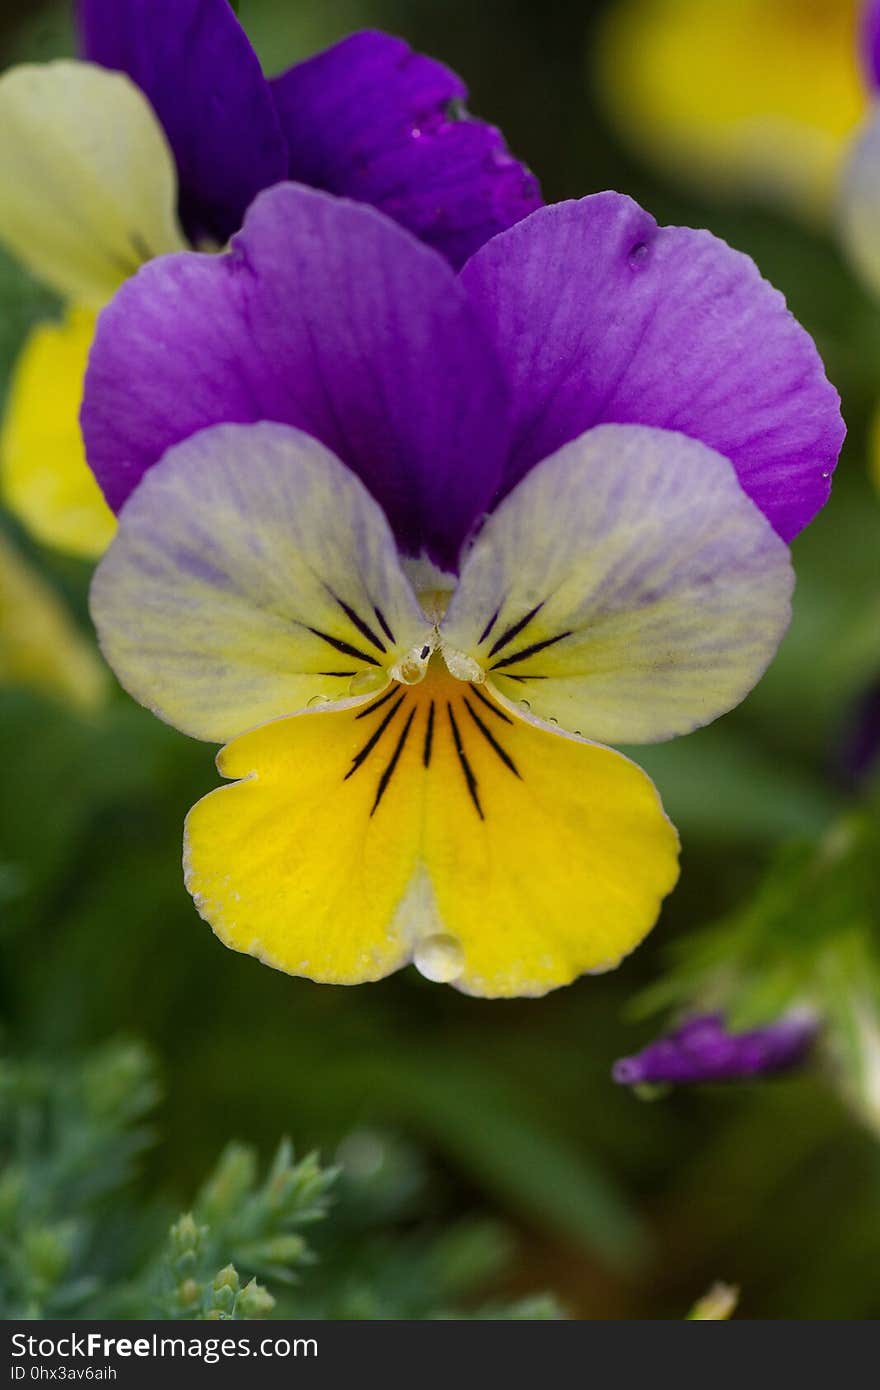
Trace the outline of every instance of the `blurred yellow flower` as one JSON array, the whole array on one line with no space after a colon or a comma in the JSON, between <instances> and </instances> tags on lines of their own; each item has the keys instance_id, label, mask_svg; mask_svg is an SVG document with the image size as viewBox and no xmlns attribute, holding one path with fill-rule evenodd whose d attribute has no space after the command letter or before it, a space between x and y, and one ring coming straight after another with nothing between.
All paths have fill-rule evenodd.
<instances>
[{"instance_id":1,"label":"blurred yellow flower","mask_svg":"<svg viewBox=\"0 0 880 1390\"><path fill-rule=\"evenodd\" d=\"M92 644L79 633L60 599L36 571L31 568L4 537L0 534L0 685L24 685L61 699L86 713L95 709L102 703L108 688L107 672Z\"/></svg>"},{"instance_id":2,"label":"blurred yellow flower","mask_svg":"<svg viewBox=\"0 0 880 1390\"><path fill-rule=\"evenodd\" d=\"M102 554L115 532L115 519L87 465L78 419L84 376L97 316L92 309L70 306L61 322L41 324L34 328L21 353L13 375L6 415L0 434L3 488L8 506L40 542L87 559Z\"/></svg>"},{"instance_id":3,"label":"blurred yellow flower","mask_svg":"<svg viewBox=\"0 0 880 1390\"><path fill-rule=\"evenodd\" d=\"M601 96L616 125L635 148L668 171L720 192L746 189L785 204L814 221L828 217L841 158L850 135L867 108L867 92L859 69L858 40L859 0L617 0L601 27L594 54Z\"/></svg>"},{"instance_id":4,"label":"blurred yellow flower","mask_svg":"<svg viewBox=\"0 0 880 1390\"><path fill-rule=\"evenodd\" d=\"M65 300L66 314L60 323L36 326L26 341L12 378L5 418L0 429L0 482L6 503L28 529L43 542L87 559L102 555L115 529L114 519L86 463L79 423L82 384L97 315L123 281L152 256L187 246L176 220L177 180L173 159L162 129L146 98L125 76L85 63L61 61L41 66L26 64L8 70L0 79L0 241L12 255Z\"/></svg>"}]
</instances>

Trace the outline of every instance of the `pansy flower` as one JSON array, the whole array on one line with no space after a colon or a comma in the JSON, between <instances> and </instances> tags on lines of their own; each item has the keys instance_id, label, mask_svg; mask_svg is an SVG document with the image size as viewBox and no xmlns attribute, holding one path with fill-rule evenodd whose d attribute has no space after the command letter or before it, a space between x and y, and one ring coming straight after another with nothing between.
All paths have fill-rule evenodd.
<instances>
[{"instance_id":1,"label":"pansy flower","mask_svg":"<svg viewBox=\"0 0 880 1390\"><path fill-rule=\"evenodd\" d=\"M373 209L289 184L259 196L225 256L184 254L157 259L126 284L101 316L86 382L83 424L89 460L119 520L119 532L95 575L91 606L106 657L133 696L190 736L226 743L218 767L234 783L204 798L188 816L184 872L198 908L225 943L289 972L339 984L378 979L413 959L423 974L481 996L536 994L615 964L648 932L677 877L677 837L647 776L605 742L656 742L704 725L740 701L768 665L788 621L792 576L786 543L822 506L843 433L837 403L812 343L750 261L706 233L660 227L630 199L609 193L541 210L486 244L457 276L445 260Z\"/></svg>"},{"instance_id":2,"label":"pansy flower","mask_svg":"<svg viewBox=\"0 0 880 1390\"><path fill-rule=\"evenodd\" d=\"M733 1031L728 1028L722 1015L716 1013L695 1015L687 1018L670 1033L655 1040L637 1054L617 1060L613 1068L613 1079L621 1085L675 1085L752 1080L793 1070L806 1060L815 1041L818 1029L817 1017L810 1010L795 1010L765 1025L742 1031Z\"/></svg>"},{"instance_id":3,"label":"pansy flower","mask_svg":"<svg viewBox=\"0 0 880 1390\"><path fill-rule=\"evenodd\" d=\"M97 311L126 278L152 257L189 246L220 249L240 226L250 201L263 189L289 178L374 204L459 266L486 240L541 204L537 181L510 155L498 130L466 115L466 88L454 73L383 32L360 32L269 81L227 0L77 0L82 60L15 67L0 79L0 242L68 302L64 320L37 328L20 358L1 444L6 495L13 509L38 538L78 555L101 554L114 530L114 521L85 465L76 414Z\"/></svg>"}]
</instances>

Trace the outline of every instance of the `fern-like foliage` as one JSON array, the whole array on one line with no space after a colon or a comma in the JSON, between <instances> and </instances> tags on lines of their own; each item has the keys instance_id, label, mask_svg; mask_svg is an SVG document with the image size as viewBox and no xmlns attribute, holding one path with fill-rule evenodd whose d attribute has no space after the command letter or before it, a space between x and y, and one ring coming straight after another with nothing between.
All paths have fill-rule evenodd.
<instances>
[{"instance_id":1,"label":"fern-like foliage","mask_svg":"<svg viewBox=\"0 0 880 1390\"><path fill-rule=\"evenodd\" d=\"M462 1317L458 1303L501 1274L511 1254L510 1240L493 1221L465 1220L441 1227L426 1211L427 1177L420 1158L400 1142L378 1135L355 1135L341 1148L342 1168L323 1167L314 1153L297 1160L290 1142L283 1140L264 1176L253 1148L230 1143L186 1210L169 1225L166 1204L137 1192L136 1162L155 1137L149 1121L160 1093L154 1066L145 1048L121 1043L65 1065L8 1060L0 1064L0 1308L1 1318L253 1319L271 1317ZM467 1316L502 1318L542 1318L562 1316L554 1300L545 1297L478 1307Z\"/></svg>"}]
</instances>

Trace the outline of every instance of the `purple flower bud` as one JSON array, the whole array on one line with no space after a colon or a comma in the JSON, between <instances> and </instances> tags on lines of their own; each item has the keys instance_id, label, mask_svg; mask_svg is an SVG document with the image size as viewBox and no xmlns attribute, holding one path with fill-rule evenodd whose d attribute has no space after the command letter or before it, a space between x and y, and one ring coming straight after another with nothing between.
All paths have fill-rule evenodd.
<instances>
[{"instance_id":1,"label":"purple flower bud","mask_svg":"<svg viewBox=\"0 0 880 1390\"><path fill-rule=\"evenodd\" d=\"M726 1029L722 1014L692 1015L670 1034L654 1041L636 1055L618 1060L613 1067L613 1080L624 1085L657 1084L691 1084L703 1082L732 1081L780 1073L794 1067L806 1059L819 1025L813 1012L801 1008L786 1015L771 1024L740 1033L731 1033Z\"/></svg>"}]
</instances>

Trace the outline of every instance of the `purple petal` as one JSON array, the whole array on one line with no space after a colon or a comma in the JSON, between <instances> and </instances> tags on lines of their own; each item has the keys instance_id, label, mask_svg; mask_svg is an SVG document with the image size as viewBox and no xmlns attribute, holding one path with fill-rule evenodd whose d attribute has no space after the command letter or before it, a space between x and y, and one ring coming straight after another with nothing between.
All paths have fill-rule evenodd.
<instances>
[{"instance_id":1,"label":"purple petal","mask_svg":"<svg viewBox=\"0 0 880 1390\"><path fill-rule=\"evenodd\" d=\"M662 227L630 200L612 192L544 209L485 246L466 266L461 275L497 344L509 374L515 403L514 446L506 481L508 489L535 464L597 423L640 423L678 431L701 440L731 460L744 489L786 541L806 525L825 502L844 433L837 393L827 380L813 342L787 310L782 296L764 281L751 260L704 231Z\"/></svg>"},{"instance_id":2,"label":"purple petal","mask_svg":"<svg viewBox=\"0 0 880 1390\"><path fill-rule=\"evenodd\" d=\"M83 56L105 67L126 72L149 98L166 132L178 165L182 222L194 242L207 237L223 244L241 225L246 209L259 191L287 177L286 145L269 87L250 42L226 0L76 0Z\"/></svg>"},{"instance_id":3,"label":"purple petal","mask_svg":"<svg viewBox=\"0 0 880 1390\"><path fill-rule=\"evenodd\" d=\"M318 438L359 475L384 508L403 547L414 553L424 546L438 562L452 568L462 541L498 486L509 441L507 393L490 345L455 275L440 257L370 208L291 184L260 195L227 256L180 254L152 262L125 284L101 317L87 375L82 421L89 460L111 505L117 511L145 471L173 444L214 423L271 420L297 426Z\"/></svg>"},{"instance_id":4,"label":"purple petal","mask_svg":"<svg viewBox=\"0 0 880 1390\"><path fill-rule=\"evenodd\" d=\"M659 1084L683 1084L744 1080L789 1070L804 1061L817 1034L817 1021L809 1011L801 1010L789 1014L766 1026L741 1033L729 1033L720 1014L692 1016L670 1034L655 1041L634 1056L618 1060L613 1067L613 1080L624 1085Z\"/></svg>"},{"instance_id":5,"label":"purple petal","mask_svg":"<svg viewBox=\"0 0 880 1390\"><path fill-rule=\"evenodd\" d=\"M460 110L468 92L459 78L440 63L413 52L404 41L381 32L357 33L282 75L271 84L290 150L290 178L377 206L459 266L488 239L519 221L542 203L537 181L509 152L500 131Z\"/></svg>"},{"instance_id":6,"label":"purple petal","mask_svg":"<svg viewBox=\"0 0 880 1390\"><path fill-rule=\"evenodd\" d=\"M862 68L872 88L880 87L880 0L867 0L863 9L861 23L861 46Z\"/></svg>"}]
</instances>

